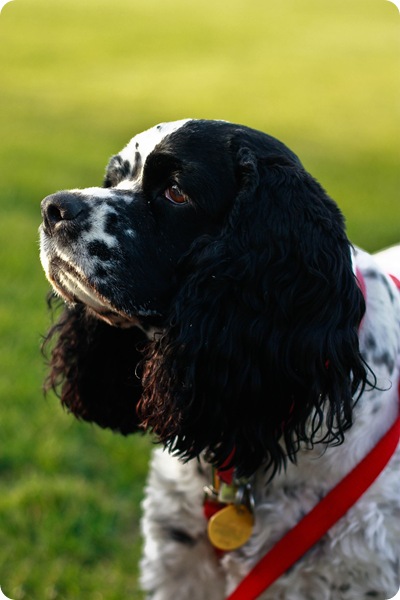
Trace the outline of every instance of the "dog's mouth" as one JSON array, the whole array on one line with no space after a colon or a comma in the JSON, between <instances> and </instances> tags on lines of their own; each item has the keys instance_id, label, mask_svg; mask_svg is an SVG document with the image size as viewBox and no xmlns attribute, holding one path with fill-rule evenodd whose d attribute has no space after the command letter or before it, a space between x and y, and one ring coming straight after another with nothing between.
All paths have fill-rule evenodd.
<instances>
[{"instance_id":1,"label":"dog's mouth","mask_svg":"<svg viewBox=\"0 0 400 600\"><path fill-rule=\"evenodd\" d=\"M50 282L57 293L69 304L83 303L93 315L111 325L124 328L138 326L139 322L136 318L115 307L108 299L101 295L99 291L79 272L71 265L58 258L50 263L47 275Z\"/></svg>"}]
</instances>

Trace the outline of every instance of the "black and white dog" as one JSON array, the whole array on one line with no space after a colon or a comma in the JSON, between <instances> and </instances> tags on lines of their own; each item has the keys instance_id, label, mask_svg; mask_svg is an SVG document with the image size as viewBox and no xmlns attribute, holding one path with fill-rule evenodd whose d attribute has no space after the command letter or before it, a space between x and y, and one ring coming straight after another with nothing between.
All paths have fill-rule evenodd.
<instances>
[{"instance_id":1,"label":"black and white dog","mask_svg":"<svg viewBox=\"0 0 400 600\"><path fill-rule=\"evenodd\" d=\"M144 507L143 528L145 542L141 584L153 600L223 600L266 552L327 494L377 443L397 419L400 358L400 294L378 262L392 261L393 274L400 278L400 246L375 258L350 246L339 209L286 145L259 131L221 121L185 120L159 125L134 137L109 163L103 187L62 191L48 197L42 202L41 261L55 292L67 302L64 312L47 337L53 341L47 387L58 390L63 405L77 417L126 434L142 428L153 432L162 445L154 453ZM397 451L377 480L329 531L261 596L265 600L355 600L386 599L395 594L400 584L400 455ZM207 485L213 499L235 505L237 498L253 517L249 539L236 549L218 556L210 542L203 507L204 489ZM221 482L212 481L212 467L233 473L231 481L225 485L232 498L221 498Z\"/></svg>"}]
</instances>

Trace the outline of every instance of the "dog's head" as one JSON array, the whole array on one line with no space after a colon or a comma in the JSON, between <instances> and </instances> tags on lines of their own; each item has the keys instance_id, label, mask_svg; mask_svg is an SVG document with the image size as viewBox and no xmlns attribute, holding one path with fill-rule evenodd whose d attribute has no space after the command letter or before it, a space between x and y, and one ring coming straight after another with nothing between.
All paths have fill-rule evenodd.
<instances>
[{"instance_id":1,"label":"dog's head","mask_svg":"<svg viewBox=\"0 0 400 600\"><path fill-rule=\"evenodd\" d=\"M239 472L248 474L265 461L275 468L296 455L300 442L340 442L351 423L354 394L365 386L366 372L359 352L357 331L365 306L352 269L351 252L340 211L316 181L304 169L296 156L278 140L249 128L218 121L189 120L159 125L134 137L109 163L103 187L58 192L42 202L41 259L48 278L68 307L53 331L59 334L52 355L50 386L61 386L61 399L76 415L128 434L139 425L154 431L165 445L187 459L204 451L216 465L231 457Z\"/></svg>"}]
</instances>

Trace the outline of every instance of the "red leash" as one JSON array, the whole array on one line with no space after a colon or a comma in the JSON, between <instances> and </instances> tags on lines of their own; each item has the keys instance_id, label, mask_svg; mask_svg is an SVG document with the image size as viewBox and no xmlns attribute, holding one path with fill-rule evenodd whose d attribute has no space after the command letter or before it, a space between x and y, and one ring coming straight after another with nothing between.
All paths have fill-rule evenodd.
<instances>
[{"instance_id":1,"label":"red leash","mask_svg":"<svg viewBox=\"0 0 400 600\"><path fill-rule=\"evenodd\" d=\"M372 484L386 466L396 449L400 439L400 415L395 423L379 442L361 462L342 480L291 530L267 553L243 580L227 600L254 600L283 574L325 534L357 501Z\"/></svg>"},{"instance_id":2,"label":"red leash","mask_svg":"<svg viewBox=\"0 0 400 600\"><path fill-rule=\"evenodd\" d=\"M389 430L377 444L351 472L346 476L292 529L267 553L242 581L233 593L226 600L255 600L309 550L352 507L379 476L393 455L400 441L400 415ZM393 277L394 281L400 291L400 282ZM400 398L400 383L399 385L399 400Z\"/></svg>"}]
</instances>

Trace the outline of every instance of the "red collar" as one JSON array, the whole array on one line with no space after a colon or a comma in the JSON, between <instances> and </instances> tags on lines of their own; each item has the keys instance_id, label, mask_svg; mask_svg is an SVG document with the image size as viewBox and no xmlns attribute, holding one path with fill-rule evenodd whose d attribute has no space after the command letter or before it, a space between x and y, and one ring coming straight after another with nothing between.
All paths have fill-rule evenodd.
<instances>
[{"instance_id":1,"label":"red collar","mask_svg":"<svg viewBox=\"0 0 400 600\"><path fill-rule=\"evenodd\" d=\"M400 440L400 413L397 420L377 444L352 471L339 482L298 524L279 540L275 546L260 560L234 591L226 600L255 600L310 549L353 506L372 484L383 470L396 450ZM357 272L357 279L365 298L365 283L361 273ZM393 277L393 279L400 291L400 282ZM399 384L399 399L400 397L400 382Z\"/></svg>"}]
</instances>

